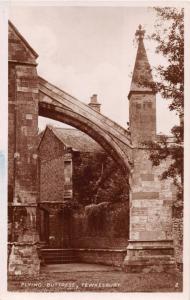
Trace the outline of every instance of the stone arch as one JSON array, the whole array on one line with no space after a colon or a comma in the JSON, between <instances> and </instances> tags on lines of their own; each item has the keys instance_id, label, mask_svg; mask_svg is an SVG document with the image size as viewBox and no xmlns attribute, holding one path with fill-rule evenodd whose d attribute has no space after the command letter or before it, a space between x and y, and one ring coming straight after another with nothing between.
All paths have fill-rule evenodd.
<instances>
[{"instance_id":1,"label":"stone arch","mask_svg":"<svg viewBox=\"0 0 190 300\"><path fill-rule=\"evenodd\" d=\"M65 123L74 127L87 134L100 144L104 149L119 165L124 174L131 172L131 161L130 157L132 148L130 144L128 133L127 131L117 124L104 116L98 113L92 109L87 105L79 101L73 97L67 94L40 78L39 91L40 96L39 107L39 116L46 117L58 121ZM70 104L68 105L69 100L72 100Z\"/></svg>"}]
</instances>

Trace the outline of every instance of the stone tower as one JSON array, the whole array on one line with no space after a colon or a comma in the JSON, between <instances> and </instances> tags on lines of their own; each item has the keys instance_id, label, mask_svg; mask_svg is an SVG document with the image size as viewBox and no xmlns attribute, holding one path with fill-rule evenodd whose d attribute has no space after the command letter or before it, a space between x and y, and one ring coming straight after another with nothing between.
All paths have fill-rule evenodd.
<instances>
[{"instance_id":1,"label":"stone tower","mask_svg":"<svg viewBox=\"0 0 190 300\"><path fill-rule=\"evenodd\" d=\"M127 255L124 262L124 269L128 272L136 272L140 271L147 272L153 272L170 270L174 268L173 249L172 222L172 203L175 197L175 194L171 180L160 180L160 176L167 167L169 162L165 161L158 167L154 167L149 157L151 151L142 143L146 141L152 141L156 139L156 95L153 86L153 80L143 40L145 31L139 26L136 35L138 39L138 47L129 96L130 105L129 106L131 139L133 147L133 168L130 178L130 237L127 249Z\"/></svg>"},{"instance_id":2,"label":"stone tower","mask_svg":"<svg viewBox=\"0 0 190 300\"><path fill-rule=\"evenodd\" d=\"M139 25L139 29L135 32L138 40L138 47L134 69L132 79L130 90L128 97L130 102L129 109L129 117L131 133L131 136L133 144L138 144L142 142L151 140L155 139L156 133L156 97L155 92L153 88L153 80L150 66L145 49L143 40L145 31L141 29L141 25Z\"/></svg>"}]
</instances>

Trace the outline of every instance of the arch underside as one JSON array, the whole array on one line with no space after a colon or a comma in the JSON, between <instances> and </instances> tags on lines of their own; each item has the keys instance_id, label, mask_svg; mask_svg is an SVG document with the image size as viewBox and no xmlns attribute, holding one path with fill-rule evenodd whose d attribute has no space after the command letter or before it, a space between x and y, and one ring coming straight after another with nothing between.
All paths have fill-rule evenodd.
<instances>
[{"instance_id":1,"label":"arch underside","mask_svg":"<svg viewBox=\"0 0 190 300\"><path fill-rule=\"evenodd\" d=\"M121 127L114 122L100 114L95 111L83 103L55 87L44 80L40 78L39 91L40 100L39 103L39 116L46 117L67 124L74 127L87 134L103 147L102 148L117 162L124 173L129 173L131 170L131 156L132 148L126 130Z\"/></svg>"}]
</instances>

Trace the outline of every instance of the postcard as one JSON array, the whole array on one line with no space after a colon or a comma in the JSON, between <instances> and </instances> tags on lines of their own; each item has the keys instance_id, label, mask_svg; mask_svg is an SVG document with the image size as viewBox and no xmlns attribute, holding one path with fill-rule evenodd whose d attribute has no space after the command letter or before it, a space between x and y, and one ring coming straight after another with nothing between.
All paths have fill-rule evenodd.
<instances>
[{"instance_id":1,"label":"postcard","mask_svg":"<svg viewBox=\"0 0 190 300\"><path fill-rule=\"evenodd\" d=\"M22 2L1 3L1 56L3 60L1 68L1 128L0 152L2 199L1 207L2 245L2 261L0 267L2 276L1 299L17 299L47 297L51 298L87 297L140 298L157 297L165 299L189 299L189 238L189 199L188 167L190 162L188 151L190 147L188 90L189 82L188 38L189 7L188 2L108 2L99 1L73 2L69 1L33 2Z\"/></svg>"}]
</instances>

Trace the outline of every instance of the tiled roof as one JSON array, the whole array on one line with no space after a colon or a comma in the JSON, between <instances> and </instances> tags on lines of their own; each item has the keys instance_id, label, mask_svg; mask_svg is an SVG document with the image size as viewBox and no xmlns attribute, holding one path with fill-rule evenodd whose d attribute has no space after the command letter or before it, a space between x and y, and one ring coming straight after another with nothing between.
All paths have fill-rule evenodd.
<instances>
[{"instance_id":1,"label":"tiled roof","mask_svg":"<svg viewBox=\"0 0 190 300\"><path fill-rule=\"evenodd\" d=\"M67 128L51 127L51 129L58 139L62 142L68 147L71 147L74 151L87 152L102 152L104 151L102 147L88 135L76 129L72 128Z\"/></svg>"}]
</instances>

